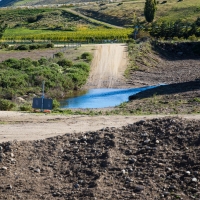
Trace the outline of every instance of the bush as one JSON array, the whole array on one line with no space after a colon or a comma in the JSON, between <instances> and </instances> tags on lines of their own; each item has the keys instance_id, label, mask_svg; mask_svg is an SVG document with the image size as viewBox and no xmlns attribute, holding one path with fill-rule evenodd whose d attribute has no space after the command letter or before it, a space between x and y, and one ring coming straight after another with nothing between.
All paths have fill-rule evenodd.
<instances>
[{"instance_id":1,"label":"bush","mask_svg":"<svg viewBox=\"0 0 200 200\"><path fill-rule=\"evenodd\" d=\"M55 99L53 99L53 110L60 108L60 103Z\"/></svg>"},{"instance_id":2,"label":"bush","mask_svg":"<svg viewBox=\"0 0 200 200\"><path fill-rule=\"evenodd\" d=\"M73 67L73 68L80 69L81 69L86 72L89 72L90 68L90 66L86 63L82 62L80 63L76 63Z\"/></svg>"},{"instance_id":3,"label":"bush","mask_svg":"<svg viewBox=\"0 0 200 200\"><path fill-rule=\"evenodd\" d=\"M60 60L56 63L59 65L63 67L65 66L72 67L73 66L73 62L69 60L65 59L61 59L63 60Z\"/></svg>"},{"instance_id":4,"label":"bush","mask_svg":"<svg viewBox=\"0 0 200 200\"><path fill-rule=\"evenodd\" d=\"M9 111L16 106L14 103L8 100L4 99L0 99L0 110L7 111Z\"/></svg>"},{"instance_id":5,"label":"bush","mask_svg":"<svg viewBox=\"0 0 200 200\"><path fill-rule=\"evenodd\" d=\"M32 111L32 107L29 103L25 103L19 107L20 111Z\"/></svg>"},{"instance_id":6,"label":"bush","mask_svg":"<svg viewBox=\"0 0 200 200\"><path fill-rule=\"evenodd\" d=\"M33 23L37 21L37 17L35 16L31 16L27 18L27 22L29 23Z\"/></svg>"},{"instance_id":7,"label":"bush","mask_svg":"<svg viewBox=\"0 0 200 200\"><path fill-rule=\"evenodd\" d=\"M10 46L6 43L2 43L1 45L0 43L0 47L3 49L4 48L8 48Z\"/></svg>"},{"instance_id":8,"label":"bush","mask_svg":"<svg viewBox=\"0 0 200 200\"><path fill-rule=\"evenodd\" d=\"M87 52L85 52L81 55L81 59L87 59L88 56L92 56L91 53Z\"/></svg>"},{"instance_id":9,"label":"bush","mask_svg":"<svg viewBox=\"0 0 200 200\"><path fill-rule=\"evenodd\" d=\"M21 45L20 45L16 47L16 50L29 50L29 45L23 45L25 44Z\"/></svg>"},{"instance_id":10,"label":"bush","mask_svg":"<svg viewBox=\"0 0 200 200\"><path fill-rule=\"evenodd\" d=\"M45 58L43 57L38 60L38 61L40 65L46 65L48 62L49 61Z\"/></svg>"},{"instance_id":11,"label":"bush","mask_svg":"<svg viewBox=\"0 0 200 200\"><path fill-rule=\"evenodd\" d=\"M30 45L29 46L30 51L31 50L38 49L39 48L38 44L32 44Z\"/></svg>"},{"instance_id":12,"label":"bush","mask_svg":"<svg viewBox=\"0 0 200 200\"><path fill-rule=\"evenodd\" d=\"M64 56L62 52L57 52L59 53L54 54L56 58L62 58Z\"/></svg>"},{"instance_id":13,"label":"bush","mask_svg":"<svg viewBox=\"0 0 200 200\"><path fill-rule=\"evenodd\" d=\"M194 35L190 36L187 38L191 41L193 41L193 42L198 40L196 36Z\"/></svg>"},{"instance_id":14,"label":"bush","mask_svg":"<svg viewBox=\"0 0 200 200\"><path fill-rule=\"evenodd\" d=\"M92 57L93 59L92 55L90 55L86 57L86 61L88 62L92 61Z\"/></svg>"},{"instance_id":15,"label":"bush","mask_svg":"<svg viewBox=\"0 0 200 200\"><path fill-rule=\"evenodd\" d=\"M46 48L54 48L54 44L52 43L48 43L47 45L46 43Z\"/></svg>"}]
</instances>

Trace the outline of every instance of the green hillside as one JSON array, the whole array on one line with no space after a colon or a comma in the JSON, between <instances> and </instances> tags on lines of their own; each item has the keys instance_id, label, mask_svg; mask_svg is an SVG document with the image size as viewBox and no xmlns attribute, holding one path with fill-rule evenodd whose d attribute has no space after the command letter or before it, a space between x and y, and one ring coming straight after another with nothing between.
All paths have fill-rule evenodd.
<instances>
[{"instance_id":1,"label":"green hillside","mask_svg":"<svg viewBox=\"0 0 200 200\"><path fill-rule=\"evenodd\" d=\"M39 5L43 5L60 4L66 4L81 3L89 2L86 0L3 0L1 1L0 2L0 7L13 6L28 6ZM90 0L90 2L97 2L97 0Z\"/></svg>"},{"instance_id":2,"label":"green hillside","mask_svg":"<svg viewBox=\"0 0 200 200\"><path fill-rule=\"evenodd\" d=\"M122 26L131 26L138 18L140 22L145 22L144 13L143 15L144 5L145 1L124 1L126 2L107 4L101 5L103 4L88 5L76 8L76 10L87 16L100 20L108 22L115 25ZM167 3L162 3L165 1L158 1L156 14L155 21L162 21L164 20L169 21L175 21L179 19L185 21L192 22L198 18L196 17L200 17L200 1L196 0L184 0L179 2L176 0L167 0Z\"/></svg>"}]
</instances>

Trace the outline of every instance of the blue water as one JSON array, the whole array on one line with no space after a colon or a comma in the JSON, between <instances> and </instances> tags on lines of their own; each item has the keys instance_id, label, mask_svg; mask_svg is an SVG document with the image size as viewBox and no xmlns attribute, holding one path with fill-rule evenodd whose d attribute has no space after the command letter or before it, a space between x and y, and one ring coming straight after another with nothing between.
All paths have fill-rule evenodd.
<instances>
[{"instance_id":1,"label":"blue water","mask_svg":"<svg viewBox=\"0 0 200 200\"><path fill-rule=\"evenodd\" d=\"M85 94L77 97L69 98L65 100L60 101L61 107L62 108L101 108L112 107L117 106L124 102L128 101L128 97L141 91L156 87L157 86L150 86L148 87L139 88L123 89L113 89L107 88L99 89L95 89L87 90L89 91Z\"/></svg>"}]
</instances>

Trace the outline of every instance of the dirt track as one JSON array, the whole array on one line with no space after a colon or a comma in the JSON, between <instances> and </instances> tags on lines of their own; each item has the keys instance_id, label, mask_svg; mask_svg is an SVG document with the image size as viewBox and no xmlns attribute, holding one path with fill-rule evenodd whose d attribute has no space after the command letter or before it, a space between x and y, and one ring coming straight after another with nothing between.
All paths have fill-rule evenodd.
<instances>
[{"instance_id":1,"label":"dirt track","mask_svg":"<svg viewBox=\"0 0 200 200\"><path fill-rule=\"evenodd\" d=\"M18 112L14 112L0 111L0 142L11 141L15 140L19 141L30 140L36 140L43 139L59 135L63 135L67 133L74 133L90 131L96 131L108 127L119 127L134 123L135 122L140 120L164 117L164 115L137 116L77 116L51 115L27 113ZM181 117L189 119L196 119L200 120L200 115L182 115Z\"/></svg>"},{"instance_id":2,"label":"dirt track","mask_svg":"<svg viewBox=\"0 0 200 200\"><path fill-rule=\"evenodd\" d=\"M127 66L128 56L127 50L127 46L124 44L99 44L101 45L96 45L96 49L94 53L94 58L91 65L91 71L90 76L87 83L85 87L88 88L115 88L128 87L123 85L125 85L124 72Z\"/></svg>"}]
</instances>

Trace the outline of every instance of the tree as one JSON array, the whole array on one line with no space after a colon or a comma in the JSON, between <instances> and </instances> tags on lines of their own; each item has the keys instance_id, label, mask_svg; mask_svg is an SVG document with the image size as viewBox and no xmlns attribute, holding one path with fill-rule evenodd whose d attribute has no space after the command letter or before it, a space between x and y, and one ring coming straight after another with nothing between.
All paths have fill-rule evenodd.
<instances>
[{"instance_id":1,"label":"tree","mask_svg":"<svg viewBox=\"0 0 200 200\"><path fill-rule=\"evenodd\" d=\"M0 40L2 38L3 34L5 31L7 27L7 24L3 23L5 22L0 21Z\"/></svg>"},{"instance_id":2,"label":"tree","mask_svg":"<svg viewBox=\"0 0 200 200\"><path fill-rule=\"evenodd\" d=\"M144 13L146 21L150 23L151 22L153 22L156 10L156 0L146 0L144 9Z\"/></svg>"}]
</instances>

